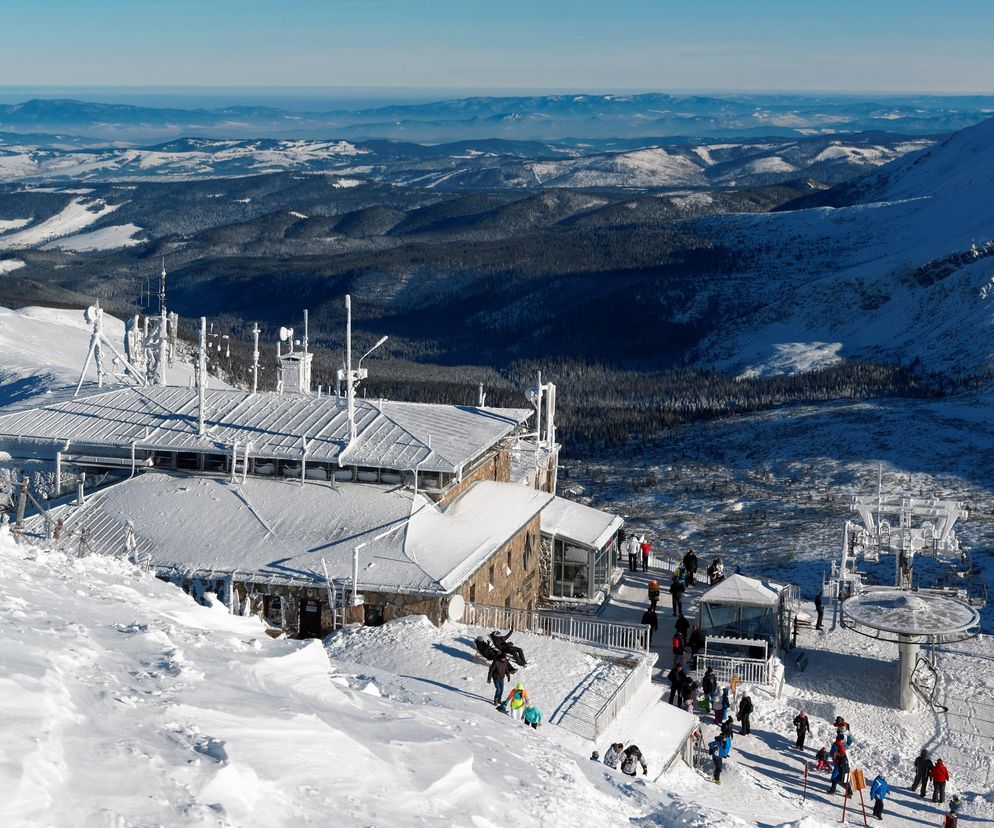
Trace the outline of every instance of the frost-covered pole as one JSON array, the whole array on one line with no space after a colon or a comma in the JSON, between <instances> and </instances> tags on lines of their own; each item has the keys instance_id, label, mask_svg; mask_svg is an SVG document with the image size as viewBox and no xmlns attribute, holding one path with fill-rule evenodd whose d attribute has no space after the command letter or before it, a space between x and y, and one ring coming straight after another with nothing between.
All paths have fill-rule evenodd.
<instances>
[{"instance_id":1,"label":"frost-covered pole","mask_svg":"<svg viewBox=\"0 0 994 828\"><path fill-rule=\"evenodd\" d=\"M95 305L94 318L94 335L95 344L94 348L98 387L102 387L104 374L102 340L103 340L102 323L102 310L97 302Z\"/></svg>"},{"instance_id":2,"label":"frost-covered pole","mask_svg":"<svg viewBox=\"0 0 994 828\"><path fill-rule=\"evenodd\" d=\"M159 330L159 346L157 380L159 386L166 386L166 367L168 358L167 354L168 348L168 319L166 310L164 304L160 311Z\"/></svg>"},{"instance_id":3,"label":"frost-covered pole","mask_svg":"<svg viewBox=\"0 0 994 828\"><path fill-rule=\"evenodd\" d=\"M258 381L259 357L259 336L260 330L256 322L254 323L252 331L253 335L253 357L252 380L252 392L254 395L257 391Z\"/></svg>"},{"instance_id":4,"label":"frost-covered pole","mask_svg":"<svg viewBox=\"0 0 994 828\"><path fill-rule=\"evenodd\" d=\"M204 435L205 431L205 417L204 413L205 403L206 379L206 317L201 317L198 361L197 374L198 396L198 435Z\"/></svg>"},{"instance_id":5,"label":"frost-covered pole","mask_svg":"<svg viewBox=\"0 0 994 828\"><path fill-rule=\"evenodd\" d=\"M484 408L486 395L484 389L484 385L481 381L478 386L478 390L477 407Z\"/></svg>"},{"instance_id":6,"label":"frost-covered pole","mask_svg":"<svg viewBox=\"0 0 994 828\"><path fill-rule=\"evenodd\" d=\"M537 371L536 392L536 443L540 444L542 440L542 384L541 371Z\"/></svg>"},{"instance_id":7,"label":"frost-covered pole","mask_svg":"<svg viewBox=\"0 0 994 828\"><path fill-rule=\"evenodd\" d=\"M346 343L346 387L349 430L349 446L353 444L356 438L354 387L351 357L351 335L352 331L351 318L351 298L349 294L345 296L347 320Z\"/></svg>"}]
</instances>

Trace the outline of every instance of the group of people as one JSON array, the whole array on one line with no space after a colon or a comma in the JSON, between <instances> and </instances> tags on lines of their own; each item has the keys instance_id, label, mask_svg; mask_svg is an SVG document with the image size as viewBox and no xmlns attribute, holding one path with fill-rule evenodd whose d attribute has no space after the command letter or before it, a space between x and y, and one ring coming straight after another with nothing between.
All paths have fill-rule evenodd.
<instances>
[{"instance_id":1,"label":"group of people","mask_svg":"<svg viewBox=\"0 0 994 828\"><path fill-rule=\"evenodd\" d=\"M628 776L635 777L639 766L641 766L643 775L647 775L647 765L641 752L637 745L631 744L626 748L622 742L611 744L603 759L603 763L614 770L619 769ZM590 757L592 761L600 761L599 751L594 751Z\"/></svg>"},{"instance_id":2,"label":"group of people","mask_svg":"<svg viewBox=\"0 0 994 828\"><path fill-rule=\"evenodd\" d=\"M495 690L493 704L500 712L505 713L515 720L522 721L536 730L542 720L542 714L536 705L529 699L523 684L519 681L504 699L505 684L516 671L508 657L508 652L501 651L496 653L491 661L487 676L487 683L494 685ZM513 647L509 640L511 632L501 638L506 644ZM524 656L519 647L515 648L521 656L519 663L524 663Z\"/></svg>"},{"instance_id":3,"label":"group of people","mask_svg":"<svg viewBox=\"0 0 994 828\"><path fill-rule=\"evenodd\" d=\"M641 561L641 570L644 572L648 571L648 562L651 550L651 546L645 535L630 534L626 537L623 530L619 530L619 550L623 550L627 554L630 572L637 572Z\"/></svg>"}]
</instances>

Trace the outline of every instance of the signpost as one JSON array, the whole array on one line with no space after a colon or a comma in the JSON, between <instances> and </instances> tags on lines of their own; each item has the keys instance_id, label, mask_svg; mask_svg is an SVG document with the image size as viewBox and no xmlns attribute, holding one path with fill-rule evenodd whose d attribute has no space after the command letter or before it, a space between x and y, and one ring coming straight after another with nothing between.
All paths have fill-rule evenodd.
<instances>
[{"instance_id":1,"label":"signpost","mask_svg":"<svg viewBox=\"0 0 994 828\"><path fill-rule=\"evenodd\" d=\"M861 769L853 769L850 773L846 785L845 795L843 801L842 823L846 822L846 810L851 788L859 792L864 825L868 826L865 808L865 802L863 794L863 790L867 787L864 774Z\"/></svg>"}]
</instances>

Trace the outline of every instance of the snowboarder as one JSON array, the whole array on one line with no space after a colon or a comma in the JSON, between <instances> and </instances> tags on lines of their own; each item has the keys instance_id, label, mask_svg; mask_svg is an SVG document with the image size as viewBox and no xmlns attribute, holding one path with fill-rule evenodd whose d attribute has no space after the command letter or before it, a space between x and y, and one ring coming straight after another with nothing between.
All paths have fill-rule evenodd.
<instances>
[{"instance_id":1,"label":"snowboarder","mask_svg":"<svg viewBox=\"0 0 994 828\"><path fill-rule=\"evenodd\" d=\"M687 585L690 586L694 585L695 581L695 576L698 566L698 558L692 549L690 548L683 558L683 565L687 575Z\"/></svg>"},{"instance_id":2,"label":"snowboarder","mask_svg":"<svg viewBox=\"0 0 994 828\"><path fill-rule=\"evenodd\" d=\"M651 545L643 535L640 544L640 548L642 564L642 572L648 572L648 562L651 549Z\"/></svg>"},{"instance_id":3,"label":"snowboarder","mask_svg":"<svg viewBox=\"0 0 994 828\"><path fill-rule=\"evenodd\" d=\"M523 717L526 725L530 725L533 729L537 730L542 720L542 714L532 701L526 701Z\"/></svg>"},{"instance_id":4,"label":"snowboarder","mask_svg":"<svg viewBox=\"0 0 994 828\"><path fill-rule=\"evenodd\" d=\"M682 665L678 664L672 668L667 677L671 684L671 688L669 698L669 704L674 704L674 697L678 695L682 686L683 680L685 673Z\"/></svg>"},{"instance_id":5,"label":"snowboarder","mask_svg":"<svg viewBox=\"0 0 994 828\"><path fill-rule=\"evenodd\" d=\"M741 725L741 735L750 735L750 717L753 711L753 704L750 696L746 693L740 701L737 714L738 719Z\"/></svg>"},{"instance_id":6,"label":"snowboarder","mask_svg":"<svg viewBox=\"0 0 994 828\"><path fill-rule=\"evenodd\" d=\"M682 599L685 591L685 587L680 579L675 574L669 589L672 599L672 606L674 618L682 613Z\"/></svg>"},{"instance_id":7,"label":"snowboarder","mask_svg":"<svg viewBox=\"0 0 994 828\"><path fill-rule=\"evenodd\" d=\"M708 666L702 678L702 688L707 706L705 709L709 712L715 703L715 697L717 693L717 679L712 668Z\"/></svg>"},{"instance_id":8,"label":"snowboarder","mask_svg":"<svg viewBox=\"0 0 994 828\"><path fill-rule=\"evenodd\" d=\"M647 775L647 766L640 750L636 745L632 744L624 752L620 770L627 775L633 777L637 775L637 767L640 763L644 775Z\"/></svg>"},{"instance_id":9,"label":"snowboarder","mask_svg":"<svg viewBox=\"0 0 994 828\"><path fill-rule=\"evenodd\" d=\"M495 688L494 703L495 706L499 705L504 693L504 685L506 680L508 680L515 671L509 662L505 654L499 652L492 662L488 671L487 680L488 684L493 683Z\"/></svg>"},{"instance_id":10,"label":"snowboarder","mask_svg":"<svg viewBox=\"0 0 994 828\"><path fill-rule=\"evenodd\" d=\"M686 618L681 611L678 615L677 619L674 623L674 629L678 632L685 638L687 637L690 627L690 623Z\"/></svg>"},{"instance_id":11,"label":"snowboarder","mask_svg":"<svg viewBox=\"0 0 994 828\"><path fill-rule=\"evenodd\" d=\"M613 743L605 754L603 761L605 765L606 765L612 769L617 769L621 760L623 753L624 747L623 743Z\"/></svg>"},{"instance_id":12,"label":"snowboarder","mask_svg":"<svg viewBox=\"0 0 994 828\"><path fill-rule=\"evenodd\" d=\"M651 646L653 635L658 629L658 617L653 605L650 605L649 609L644 613L641 619L641 624L645 625L649 627L649 643Z\"/></svg>"},{"instance_id":13,"label":"snowboarder","mask_svg":"<svg viewBox=\"0 0 994 828\"><path fill-rule=\"evenodd\" d=\"M522 720L525 705L528 699L527 693L524 688L523 684L519 682L504 701L503 704L505 708L509 708L509 715L516 720Z\"/></svg>"},{"instance_id":14,"label":"snowboarder","mask_svg":"<svg viewBox=\"0 0 994 828\"><path fill-rule=\"evenodd\" d=\"M911 788L914 793L920 785L921 791L921 798L925 798L927 785L933 766L928 749L923 748L918 756L914 761L915 775Z\"/></svg>"},{"instance_id":15,"label":"snowboarder","mask_svg":"<svg viewBox=\"0 0 994 828\"><path fill-rule=\"evenodd\" d=\"M648 596L650 604L650 608L654 613L660 596L660 588L657 580L651 580L648 587Z\"/></svg>"},{"instance_id":16,"label":"snowboarder","mask_svg":"<svg viewBox=\"0 0 994 828\"><path fill-rule=\"evenodd\" d=\"M821 590L815 594L814 603L817 616L815 630L823 630L823 616L824 610Z\"/></svg>"},{"instance_id":17,"label":"snowboarder","mask_svg":"<svg viewBox=\"0 0 994 828\"><path fill-rule=\"evenodd\" d=\"M881 821L884 808L884 802L885 798L889 792L889 786L882 774L878 774L871 784L870 793L870 797L873 801L873 816Z\"/></svg>"},{"instance_id":18,"label":"snowboarder","mask_svg":"<svg viewBox=\"0 0 994 828\"><path fill-rule=\"evenodd\" d=\"M501 652L506 654L516 662L521 667L527 666L526 660L522 649L511 642L510 638L514 631L513 626L506 635L502 635L497 631L492 631L490 637L497 649Z\"/></svg>"},{"instance_id":19,"label":"snowboarder","mask_svg":"<svg viewBox=\"0 0 994 828\"><path fill-rule=\"evenodd\" d=\"M637 572L637 557L639 553L639 542L635 535L629 536L627 550L630 572Z\"/></svg>"},{"instance_id":20,"label":"snowboarder","mask_svg":"<svg viewBox=\"0 0 994 828\"><path fill-rule=\"evenodd\" d=\"M685 638L677 631L672 638L672 647L674 659L674 665L682 665L684 661L685 649Z\"/></svg>"},{"instance_id":21,"label":"snowboarder","mask_svg":"<svg viewBox=\"0 0 994 828\"><path fill-rule=\"evenodd\" d=\"M811 726L805 711L801 710L793 720L793 724L796 730L797 735L796 744L796 748L803 751L806 735L811 734Z\"/></svg>"},{"instance_id":22,"label":"snowboarder","mask_svg":"<svg viewBox=\"0 0 994 828\"><path fill-rule=\"evenodd\" d=\"M933 784L933 790L932 801L936 803L943 803L945 800L945 785L949 778L949 773L941 758L937 758L932 769L930 774Z\"/></svg>"}]
</instances>

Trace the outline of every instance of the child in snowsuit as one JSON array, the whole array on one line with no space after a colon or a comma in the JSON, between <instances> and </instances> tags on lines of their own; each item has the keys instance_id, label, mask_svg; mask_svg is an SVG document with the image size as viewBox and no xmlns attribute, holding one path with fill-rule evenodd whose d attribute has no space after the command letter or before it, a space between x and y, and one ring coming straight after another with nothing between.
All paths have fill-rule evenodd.
<instances>
[{"instance_id":1,"label":"child in snowsuit","mask_svg":"<svg viewBox=\"0 0 994 828\"><path fill-rule=\"evenodd\" d=\"M817 765L815 770L821 772L830 769L828 749L823 747L818 750L816 755Z\"/></svg>"},{"instance_id":2,"label":"child in snowsuit","mask_svg":"<svg viewBox=\"0 0 994 828\"><path fill-rule=\"evenodd\" d=\"M870 796L874 802L873 809L873 816L882 821L882 817L884 806L884 800L889 792L889 786L884 777L879 773L871 783Z\"/></svg>"},{"instance_id":3,"label":"child in snowsuit","mask_svg":"<svg viewBox=\"0 0 994 828\"><path fill-rule=\"evenodd\" d=\"M518 683L505 700L503 704L505 708L509 708L509 715L516 720L520 721L523 717L524 709L528 699L527 693L524 688L522 683Z\"/></svg>"},{"instance_id":4,"label":"child in snowsuit","mask_svg":"<svg viewBox=\"0 0 994 828\"><path fill-rule=\"evenodd\" d=\"M536 731L542 719L542 715L538 708L530 700L525 705L523 717L526 725L530 725Z\"/></svg>"},{"instance_id":5,"label":"child in snowsuit","mask_svg":"<svg viewBox=\"0 0 994 828\"><path fill-rule=\"evenodd\" d=\"M624 752L621 767L621 771L627 775L634 777L637 773L637 766L641 764L643 775L647 775L647 766L639 748L634 744L626 748Z\"/></svg>"},{"instance_id":6,"label":"child in snowsuit","mask_svg":"<svg viewBox=\"0 0 994 828\"><path fill-rule=\"evenodd\" d=\"M624 747L623 743L613 743L606 753L603 760L604 764L613 769L617 769L623 755L623 751Z\"/></svg>"}]
</instances>

